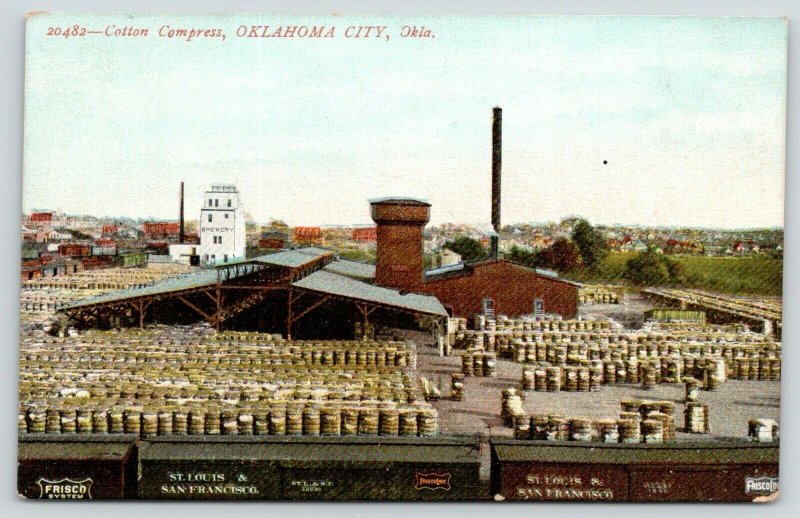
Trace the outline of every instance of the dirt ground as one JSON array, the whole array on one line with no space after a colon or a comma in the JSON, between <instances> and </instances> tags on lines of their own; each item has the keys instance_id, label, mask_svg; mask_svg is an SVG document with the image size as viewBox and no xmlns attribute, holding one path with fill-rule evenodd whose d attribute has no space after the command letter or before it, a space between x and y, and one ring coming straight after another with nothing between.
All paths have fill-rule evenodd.
<instances>
[{"instance_id":1,"label":"dirt ground","mask_svg":"<svg viewBox=\"0 0 800 518\"><path fill-rule=\"evenodd\" d=\"M457 402L448 400L450 373L460 371L460 356L440 357L432 347L425 347L418 351L418 368L420 375L436 382L441 381L443 398L433 404L439 411L440 429L442 433L457 434L478 434L490 436L512 436L512 429L504 426L500 420L501 391L506 388L520 387L523 365L507 360L498 360L496 378L466 377L464 400ZM676 405L676 425L678 429L678 440L702 440L708 436L683 433L684 384L658 384L653 391L642 391L639 385L616 384L602 386L598 392L563 392L556 393L527 391L524 406L527 413L556 413L572 417L585 417L593 420L615 418L619 415L621 400L633 398L673 401ZM780 382L730 380L721 384L718 391L701 391L698 401L709 405L711 435L719 437L746 437L749 419L760 418L779 420Z\"/></svg>"},{"instance_id":2,"label":"dirt ground","mask_svg":"<svg viewBox=\"0 0 800 518\"><path fill-rule=\"evenodd\" d=\"M747 437L749 419L760 418L779 420L780 382L727 380L717 391L700 391L699 401L709 405L711 435L684 433L684 384L658 384L653 391L643 391L640 385L617 384L603 386L597 392L563 392L555 393L527 391L524 406L527 413L556 413L571 417L583 417L594 419L618 418L621 400L633 398L642 399L669 400L676 404L677 441L695 441L712 440L718 437ZM439 412L440 434L481 435L482 477L489 478L489 451L487 439L491 437L513 437L513 428L504 426L500 418L502 389L521 387L522 365L506 359L498 359L496 377L466 377L463 401L449 401L451 372L461 372L460 350L447 357L440 357L428 334L407 332L406 337L418 343L417 371L441 389L442 398L432 404Z\"/></svg>"}]
</instances>

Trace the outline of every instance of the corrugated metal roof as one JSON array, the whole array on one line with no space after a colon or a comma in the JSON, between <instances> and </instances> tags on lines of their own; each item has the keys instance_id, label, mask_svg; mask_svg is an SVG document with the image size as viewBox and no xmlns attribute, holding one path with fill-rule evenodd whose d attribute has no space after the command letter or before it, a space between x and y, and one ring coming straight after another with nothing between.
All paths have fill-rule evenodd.
<instances>
[{"instance_id":1,"label":"corrugated metal roof","mask_svg":"<svg viewBox=\"0 0 800 518\"><path fill-rule=\"evenodd\" d=\"M290 250L258 256L246 260L240 261L243 263L250 263L254 262L271 265L292 268L297 268L319 259L325 256L332 255L332 251L320 248L313 247L301 248L303 249ZM236 263L228 263L219 266L228 266Z\"/></svg>"},{"instance_id":2,"label":"corrugated metal roof","mask_svg":"<svg viewBox=\"0 0 800 518\"><path fill-rule=\"evenodd\" d=\"M452 272L464 270L465 264L463 263L457 263L450 265L444 266L426 271L424 274L426 276L434 276Z\"/></svg>"},{"instance_id":3,"label":"corrugated metal roof","mask_svg":"<svg viewBox=\"0 0 800 518\"><path fill-rule=\"evenodd\" d=\"M71 442L60 442L20 442L18 446L18 456L21 461L44 460L58 462L66 459L95 460L112 460L126 458L132 447L133 443Z\"/></svg>"},{"instance_id":4,"label":"corrugated metal roof","mask_svg":"<svg viewBox=\"0 0 800 518\"><path fill-rule=\"evenodd\" d=\"M151 442L140 452L140 459L146 462L152 460L164 461L201 460L235 460L239 459L276 461L287 467L318 462L329 464L335 462L345 463L349 465L366 465L382 463L408 463L431 462L451 464L480 464L475 448L461 445L395 444L363 444L341 443L326 444L321 441L314 443L169 443Z\"/></svg>"},{"instance_id":5,"label":"corrugated metal roof","mask_svg":"<svg viewBox=\"0 0 800 518\"><path fill-rule=\"evenodd\" d=\"M441 316L447 316L447 312L436 297L411 293L403 294L396 290L371 285L345 276L323 271L318 271L296 282L293 286L318 292L392 306L416 312Z\"/></svg>"},{"instance_id":6,"label":"corrugated metal roof","mask_svg":"<svg viewBox=\"0 0 800 518\"><path fill-rule=\"evenodd\" d=\"M33 249L23 249L22 252L22 259L38 259L41 253L39 250Z\"/></svg>"},{"instance_id":7,"label":"corrugated metal roof","mask_svg":"<svg viewBox=\"0 0 800 518\"><path fill-rule=\"evenodd\" d=\"M592 443L588 445L555 445L551 442L546 443L527 441L492 440L498 460L502 462L557 462L607 464L647 464L664 463L713 464L778 463L778 444L764 445L745 442L720 442L708 441L687 443L659 444L604 444Z\"/></svg>"},{"instance_id":8,"label":"corrugated metal roof","mask_svg":"<svg viewBox=\"0 0 800 518\"><path fill-rule=\"evenodd\" d=\"M319 247L310 247L306 247L296 250L309 255L314 255L321 256L333 254L333 251L331 250Z\"/></svg>"},{"instance_id":9,"label":"corrugated metal roof","mask_svg":"<svg viewBox=\"0 0 800 518\"><path fill-rule=\"evenodd\" d=\"M506 259L487 259L470 263L470 266L474 268L485 267L485 266L501 262L511 264L520 268L535 272L539 277L554 281L572 285L578 287L581 285L576 282L562 278L557 275L553 276L547 274L539 271L539 269L532 268L520 263Z\"/></svg>"},{"instance_id":10,"label":"corrugated metal roof","mask_svg":"<svg viewBox=\"0 0 800 518\"><path fill-rule=\"evenodd\" d=\"M339 259L332 262L325 267L324 270L329 272L359 279L374 279L376 271L375 265L342 259Z\"/></svg>"},{"instance_id":11,"label":"corrugated metal roof","mask_svg":"<svg viewBox=\"0 0 800 518\"><path fill-rule=\"evenodd\" d=\"M438 299L432 296L409 293L403 294L396 290L374 286L354 279L373 279L375 274L375 266L346 260L338 260L326 266L325 271L318 271L295 283L297 287L339 296L383 304L422 313L446 316L446 312ZM188 274L167 278L147 287L123 289L81 300L65 306L65 310L145 296L151 296L199 288L216 284L218 276L217 269L203 269ZM309 247L254 257L241 263L256 263L296 268L334 253L323 248ZM243 275L250 272L240 272Z\"/></svg>"},{"instance_id":12,"label":"corrugated metal roof","mask_svg":"<svg viewBox=\"0 0 800 518\"><path fill-rule=\"evenodd\" d=\"M77 301L64 307L66 309L88 306L101 303L105 303L143 296L149 296L192 289L216 284L218 272L214 269L202 269L194 272L164 279L149 286L138 288L127 288L88 298Z\"/></svg>"}]
</instances>

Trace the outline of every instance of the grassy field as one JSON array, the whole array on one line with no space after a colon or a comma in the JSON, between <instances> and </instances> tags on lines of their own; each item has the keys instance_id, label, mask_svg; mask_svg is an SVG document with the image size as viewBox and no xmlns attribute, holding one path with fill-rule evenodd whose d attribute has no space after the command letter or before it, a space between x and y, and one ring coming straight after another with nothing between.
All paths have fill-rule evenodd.
<instances>
[{"instance_id":1,"label":"grassy field","mask_svg":"<svg viewBox=\"0 0 800 518\"><path fill-rule=\"evenodd\" d=\"M765 257L670 257L682 265L686 274L687 282L683 287L694 288L723 293L746 295L771 295L778 296L782 294L783 260ZM637 254L622 252L611 252L596 272L577 272L564 276L580 282L593 282L604 283L623 282L622 276L628 260Z\"/></svg>"}]
</instances>

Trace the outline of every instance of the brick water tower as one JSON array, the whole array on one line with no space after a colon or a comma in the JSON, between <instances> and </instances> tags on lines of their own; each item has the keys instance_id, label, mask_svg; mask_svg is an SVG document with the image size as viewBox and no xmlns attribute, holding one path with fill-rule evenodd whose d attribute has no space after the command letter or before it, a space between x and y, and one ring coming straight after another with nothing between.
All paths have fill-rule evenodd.
<instances>
[{"instance_id":1,"label":"brick water tower","mask_svg":"<svg viewBox=\"0 0 800 518\"><path fill-rule=\"evenodd\" d=\"M383 198L370 200L372 219L377 223L377 253L375 285L395 288L405 291L421 291L423 283L423 229L430 219L430 204L417 198Z\"/></svg>"}]
</instances>

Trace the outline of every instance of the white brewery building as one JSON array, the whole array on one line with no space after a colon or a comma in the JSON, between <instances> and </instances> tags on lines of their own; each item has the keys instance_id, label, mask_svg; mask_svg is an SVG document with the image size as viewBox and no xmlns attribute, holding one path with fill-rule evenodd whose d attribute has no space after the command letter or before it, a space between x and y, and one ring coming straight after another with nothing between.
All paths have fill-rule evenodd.
<instances>
[{"instance_id":1,"label":"white brewery building","mask_svg":"<svg viewBox=\"0 0 800 518\"><path fill-rule=\"evenodd\" d=\"M246 241L245 236L245 221L244 212L240 198L240 194L235 185L225 184L211 185L211 190L205 192L200 221L200 240L199 255L202 262L208 264L217 264L245 258Z\"/></svg>"}]
</instances>

